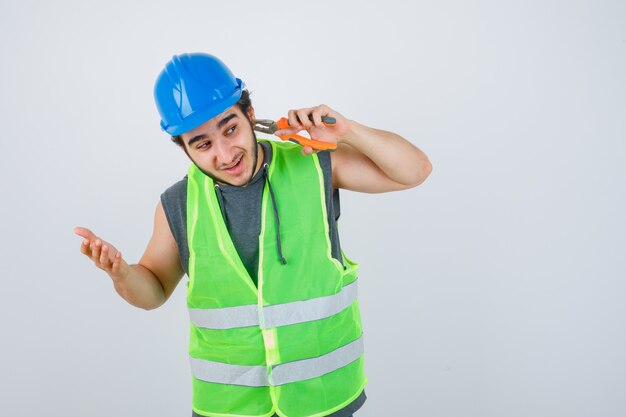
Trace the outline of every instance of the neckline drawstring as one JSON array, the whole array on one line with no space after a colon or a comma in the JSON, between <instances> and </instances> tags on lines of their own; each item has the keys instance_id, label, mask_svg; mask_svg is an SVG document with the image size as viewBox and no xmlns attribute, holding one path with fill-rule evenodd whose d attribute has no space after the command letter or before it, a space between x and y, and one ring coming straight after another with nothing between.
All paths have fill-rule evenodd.
<instances>
[{"instance_id":1,"label":"neckline drawstring","mask_svg":"<svg viewBox=\"0 0 626 417\"><path fill-rule=\"evenodd\" d=\"M276 230L276 239L279 262L284 265L288 263L287 262L282 253L282 245L280 237L280 223L276 200L269 178L268 169L269 165L266 163L263 164L263 174L265 182L267 183L270 194L272 205ZM218 199L221 212L225 224L228 224L225 208L224 198L219 184L215 184L216 195Z\"/></svg>"},{"instance_id":2,"label":"neckline drawstring","mask_svg":"<svg viewBox=\"0 0 626 417\"><path fill-rule=\"evenodd\" d=\"M282 250L280 235L280 224L278 211L275 196L269 179L268 170L268 164L264 162L263 167L263 172L265 180L268 186L272 203L274 217L275 221L276 231L276 237L279 260L284 266L287 262L283 255Z\"/></svg>"},{"instance_id":3,"label":"neckline drawstring","mask_svg":"<svg viewBox=\"0 0 626 417\"><path fill-rule=\"evenodd\" d=\"M220 208L223 218L225 224L229 224L227 222L227 215L226 217L224 198L222 194L222 191L219 184L215 184L216 193L219 203Z\"/></svg>"}]
</instances>

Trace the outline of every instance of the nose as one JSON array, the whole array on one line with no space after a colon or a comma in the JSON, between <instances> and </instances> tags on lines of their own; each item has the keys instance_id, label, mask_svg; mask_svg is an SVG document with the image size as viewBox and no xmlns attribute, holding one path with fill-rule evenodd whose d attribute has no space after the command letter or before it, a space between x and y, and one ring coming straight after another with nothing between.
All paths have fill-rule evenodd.
<instances>
[{"instance_id":1,"label":"nose","mask_svg":"<svg viewBox=\"0 0 626 417\"><path fill-rule=\"evenodd\" d=\"M233 158L231 146L223 142L218 140L214 145L216 161L216 166L219 168L229 165L232 161Z\"/></svg>"}]
</instances>

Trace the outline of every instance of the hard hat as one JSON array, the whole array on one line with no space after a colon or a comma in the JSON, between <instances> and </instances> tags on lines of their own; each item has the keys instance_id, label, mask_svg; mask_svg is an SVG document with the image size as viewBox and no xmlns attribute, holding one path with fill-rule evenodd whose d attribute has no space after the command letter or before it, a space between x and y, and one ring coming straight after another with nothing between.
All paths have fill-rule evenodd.
<instances>
[{"instance_id":1,"label":"hard hat","mask_svg":"<svg viewBox=\"0 0 626 417\"><path fill-rule=\"evenodd\" d=\"M191 53L187 54L176 55L167 63L157 78L154 90L154 96L157 108L161 117L161 128L173 137L189 131L223 112L238 101L245 86L241 79L235 77L228 67L218 58L212 55L204 53Z\"/></svg>"}]
</instances>

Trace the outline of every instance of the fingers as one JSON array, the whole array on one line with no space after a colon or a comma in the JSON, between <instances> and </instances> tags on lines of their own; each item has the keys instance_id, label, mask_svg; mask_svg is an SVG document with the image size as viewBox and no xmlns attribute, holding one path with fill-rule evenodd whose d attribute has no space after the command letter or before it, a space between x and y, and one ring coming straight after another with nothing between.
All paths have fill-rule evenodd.
<instances>
[{"instance_id":1,"label":"fingers","mask_svg":"<svg viewBox=\"0 0 626 417\"><path fill-rule=\"evenodd\" d=\"M96 241L89 245L89 256L97 267L108 273L116 274L119 272L122 259L121 252L117 251L115 248L99 239L96 240Z\"/></svg>"},{"instance_id":2,"label":"fingers","mask_svg":"<svg viewBox=\"0 0 626 417\"><path fill-rule=\"evenodd\" d=\"M322 104L313 108L310 116L313 122L316 127L324 128L325 124L323 123L322 118L330 114L331 110L328 106Z\"/></svg>"},{"instance_id":3,"label":"fingers","mask_svg":"<svg viewBox=\"0 0 626 417\"><path fill-rule=\"evenodd\" d=\"M309 116L313 110L314 109L311 108L307 109L301 109L296 111L296 114L303 127L307 130L309 130L312 126L313 128L313 123L309 120Z\"/></svg>"},{"instance_id":4,"label":"fingers","mask_svg":"<svg viewBox=\"0 0 626 417\"><path fill-rule=\"evenodd\" d=\"M298 133L302 130L306 130L310 138L314 140L336 144L349 132L350 126L346 119L338 113L326 105L322 104L314 107L289 110L287 119L291 127L288 129L282 129L275 132L276 135L282 138ZM316 151L305 145L302 150L303 155L310 155ZM322 148L326 149L327 145Z\"/></svg>"},{"instance_id":5,"label":"fingers","mask_svg":"<svg viewBox=\"0 0 626 417\"><path fill-rule=\"evenodd\" d=\"M288 111L288 120L291 127L287 129L282 129L275 132L275 136L286 136L298 133L302 130L309 130L314 127L323 127L324 125L321 120L321 114L314 108L293 109Z\"/></svg>"},{"instance_id":6,"label":"fingers","mask_svg":"<svg viewBox=\"0 0 626 417\"><path fill-rule=\"evenodd\" d=\"M111 273L115 275L120 275L121 272L122 256L120 251L116 252L114 258L113 257L113 262L111 266Z\"/></svg>"},{"instance_id":7,"label":"fingers","mask_svg":"<svg viewBox=\"0 0 626 417\"><path fill-rule=\"evenodd\" d=\"M93 261L98 265L99 261L101 253L102 242L100 239L96 239L96 240L91 242L90 247L91 257Z\"/></svg>"},{"instance_id":8,"label":"fingers","mask_svg":"<svg viewBox=\"0 0 626 417\"><path fill-rule=\"evenodd\" d=\"M114 280L122 278L128 274L129 270L129 266L124 260L121 253L115 247L99 238L87 228L78 227L73 230L78 235L83 237L80 248L81 253L87 256L93 261L94 265L108 273Z\"/></svg>"},{"instance_id":9,"label":"fingers","mask_svg":"<svg viewBox=\"0 0 626 417\"><path fill-rule=\"evenodd\" d=\"M87 229L81 228L76 228L75 231L79 236L90 236L84 238L81 243L80 252L90 258L98 268L105 270L106 272L110 272L113 268L115 266L119 267L122 258L120 252L109 244L103 241Z\"/></svg>"},{"instance_id":10,"label":"fingers","mask_svg":"<svg viewBox=\"0 0 626 417\"><path fill-rule=\"evenodd\" d=\"M113 260L111 254L111 246L99 239L95 239L97 240L90 245L91 253L91 258L96 266L108 272L112 265Z\"/></svg>"},{"instance_id":11,"label":"fingers","mask_svg":"<svg viewBox=\"0 0 626 417\"><path fill-rule=\"evenodd\" d=\"M313 124L317 127L324 128L325 126L323 122L322 121L322 115L320 110L316 108L311 114L311 116Z\"/></svg>"},{"instance_id":12,"label":"fingers","mask_svg":"<svg viewBox=\"0 0 626 417\"><path fill-rule=\"evenodd\" d=\"M325 128L325 126L322 120L323 116L333 116L338 114L325 104L322 104L315 107L289 110L288 115L289 125L300 130L305 129L309 130L313 127Z\"/></svg>"},{"instance_id":13,"label":"fingers","mask_svg":"<svg viewBox=\"0 0 626 417\"><path fill-rule=\"evenodd\" d=\"M84 239L81 244L81 248L80 249L81 253L82 253L90 257L90 248L89 250L90 243L89 239Z\"/></svg>"},{"instance_id":14,"label":"fingers","mask_svg":"<svg viewBox=\"0 0 626 417\"><path fill-rule=\"evenodd\" d=\"M88 256L93 259L93 252L96 248L95 244L98 239L96 235L87 228L79 227L74 228L75 235L76 234L84 238L81 244L80 252Z\"/></svg>"},{"instance_id":15,"label":"fingers","mask_svg":"<svg viewBox=\"0 0 626 417\"><path fill-rule=\"evenodd\" d=\"M304 109L290 110L289 109L288 116L289 123L293 128L297 128L296 132L305 129L307 130L315 126L320 126L314 122L314 118L313 114L316 108L302 108ZM321 116L318 118L321 125L324 126L321 122Z\"/></svg>"},{"instance_id":16,"label":"fingers","mask_svg":"<svg viewBox=\"0 0 626 417\"><path fill-rule=\"evenodd\" d=\"M289 128L287 129L281 129L274 132L274 135L279 136L287 136L295 134L302 130L301 128Z\"/></svg>"},{"instance_id":17,"label":"fingers","mask_svg":"<svg viewBox=\"0 0 626 417\"><path fill-rule=\"evenodd\" d=\"M87 239L92 240L96 238L96 235L90 230L86 228L82 227L75 227L74 229L74 233L78 235Z\"/></svg>"},{"instance_id":18,"label":"fingers","mask_svg":"<svg viewBox=\"0 0 626 417\"><path fill-rule=\"evenodd\" d=\"M103 245L101 251L99 260L100 266L102 269L107 270L111 268L112 264L112 259L110 259L109 248L107 245Z\"/></svg>"},{"instance_id":19,"label":"fingers","mask_svg":"<svg viewBox=\"0 0 626 417\"><path fill-rule=\"evenodd\" d=\"M304 127L300 122L296 110L289 110L288 114L288 118L289 124L293 129L297 129L294 133L299 131L303 129ZM283 129L286 130L288 129Z\"/></svg>"}]
</instances>

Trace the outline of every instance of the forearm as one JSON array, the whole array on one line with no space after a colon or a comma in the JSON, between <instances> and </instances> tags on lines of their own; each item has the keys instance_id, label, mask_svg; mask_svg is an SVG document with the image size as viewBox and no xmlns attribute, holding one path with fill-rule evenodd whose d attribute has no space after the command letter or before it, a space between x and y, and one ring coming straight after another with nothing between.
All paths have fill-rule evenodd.
<instances>
[{"instance_id":1,"label":"forearm","mask_svg":"<svg viewBox=\"0 0 626 417\"><path fill-rule=\"evenodd\" d=\"M348 120L350 128L346 134L337 141L351 146L366 156L387 176L392 180L403 185L418 185L426 179L431 171L431 165L426 155L413 144L395 133L368 127L352 120Z\"/></svg>"},{"instance_id":2,"label":"forearm","mask_svg":"<svg viewBox=\"0 0 626 417\"><path fill-rule=\"evenodd\" d=\"M112 276L115 288L119 295L132 305L141 308L148 310L156 308L163 304L166 300L164 289L157 277L147 268L139 264L129 265L128 275L118 278Z\"/></svg>"}]
</instances>

